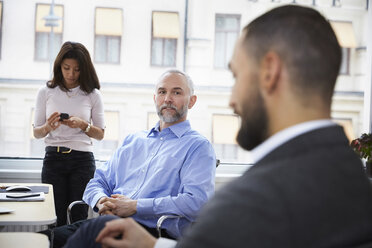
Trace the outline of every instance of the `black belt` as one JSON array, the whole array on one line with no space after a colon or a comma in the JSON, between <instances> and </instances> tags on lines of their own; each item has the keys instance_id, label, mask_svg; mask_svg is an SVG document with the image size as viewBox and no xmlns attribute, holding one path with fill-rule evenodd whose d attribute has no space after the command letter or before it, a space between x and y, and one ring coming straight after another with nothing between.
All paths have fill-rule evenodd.
<instances>
[{"instance_id":1,"label":"black belt","mask_svg":"<svg viewBox=\"0 0 372 248\"><path fill-rule=\"evenodd\" d=\"M47 146L45 149L46 152L55 152L67 154L67 153L71 153L73 150L71 148L59 146Z\"/></svg>"}]
</instances>

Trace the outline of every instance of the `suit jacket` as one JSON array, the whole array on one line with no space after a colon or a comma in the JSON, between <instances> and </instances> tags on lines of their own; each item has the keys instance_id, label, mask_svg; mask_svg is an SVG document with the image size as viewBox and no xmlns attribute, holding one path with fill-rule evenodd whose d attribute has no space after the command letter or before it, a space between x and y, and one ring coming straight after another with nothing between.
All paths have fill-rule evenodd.
<instances>
[{"instance_id":1,"label":"suit jacket","mask_svg":"<svg viewBox=\"0 0 372 248\"><path fill-rule=\"evenodd\" d=\"M338 126L333 126L314 130L293 138L272 151L239 178L217 192L215 196L205 207L196 222L179 243L177 247L260 247L294 247L298 248L311 247L372 247L372 193L370 181L365 175L361 161L351 148L342 128Z\"/></svg>"}]
</instances>

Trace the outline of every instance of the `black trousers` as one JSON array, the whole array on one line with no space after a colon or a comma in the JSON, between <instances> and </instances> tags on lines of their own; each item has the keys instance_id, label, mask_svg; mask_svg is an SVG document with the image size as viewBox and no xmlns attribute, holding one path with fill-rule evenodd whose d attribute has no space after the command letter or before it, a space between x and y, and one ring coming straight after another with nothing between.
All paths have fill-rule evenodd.
<instances>
[{"instance_id":1,"label":"black trousers","mask_svg":"<svg viewBox=\"0 0 372 248\"><path fill-rule=\"evenodd\" d=\"M52 184L53 186L55 207L57 218L57 226L61 226L66 224L67 215L66 213L68 205L73 201L81 200L86 186L90 179L94 176L95 168L95 162L93 153L89 152L84 152L72 150L70 153L65 153L59 152L53 147L47 147L43 163L42 174L42 182ZM86 219L88 207L86 206L75 206L72 217L74 221L79 220Z\"/></svg>"},{"instance_id":2,"label":"black trousers","mask_svg":"<svg viewBox=\"0 0 372 248\"><path fill-rule=\"evenodd\" d=\"M106 215L104 216L100 216L96 218L86 220L78 221L70 225L61 226L53 229L40 232L48 236L54 248L66 247L70 248L74 247L78 248L83 247L101 247L101 245L95 242L96 237L105 225L106 222L114 219L121 218L113 215ZM158 237L158 234L155 228L150 228L146 226L142 225L147 231L155 237ZM174 239L168 235L164 229L161 229L162 237Z\"/></svg>"}]
</instances>

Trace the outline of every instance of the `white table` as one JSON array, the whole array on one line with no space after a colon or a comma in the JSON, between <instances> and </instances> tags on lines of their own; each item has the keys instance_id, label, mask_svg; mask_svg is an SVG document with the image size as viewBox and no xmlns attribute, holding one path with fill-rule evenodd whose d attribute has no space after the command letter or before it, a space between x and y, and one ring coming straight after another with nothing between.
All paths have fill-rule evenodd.
<instances>
[{"instance_id":1,"label":"white table","mask_svg":"<svg viewBox=\"0 0 372 248\"><path fill-rule=\"evenodd\" d=\"M35 202L0 202L0 207L2 207L15 210L14 212L5 214L0 214L0 226L21 225L54 225L56 222L56 215L55 210L53 190L53 186L49 184L22 183L22 185L44 185L49 186L49 190L48 194L45 194L45 201ZM8 183L7 183L4 185L13 185ZM0 181L0 185L3 185ZM16 185L21 185L20 183Z\"/></svg>"},{"instance_id":2,"label":"white table","mask_svg":"<svg viewBox=\"0 0 372 248\"><path fill-rule=\"evenodd\" d=\"M41 234L37 233L25 232L3 232L1 233L0 234L0 241L1 247L12 248L49 248L49 241L46 235Z\"/></svg>"}]
</instances>

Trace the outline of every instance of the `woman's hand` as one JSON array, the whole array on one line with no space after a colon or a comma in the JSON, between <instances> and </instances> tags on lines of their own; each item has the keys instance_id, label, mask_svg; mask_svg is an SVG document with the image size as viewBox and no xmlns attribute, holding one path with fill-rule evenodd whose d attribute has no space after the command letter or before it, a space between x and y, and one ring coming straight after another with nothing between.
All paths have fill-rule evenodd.
<instances>
[{"instance_id":1,"label":"woman's hand","mask_svg":"<svg viewBox=\"0 0 372 248\"><path fill-rule=\"evenodd\" d=\"M60 113L58 112L53 112L55 113L51 114L44 125L44 129L45 129L47 135L50 131L52 131L58 128L60 125L61 124L59 120L60 116Z\"/></svg>"},{"instance_id":2,"label":"woman's hand","mask_svg":"<svg viewBox=\"0 0 372 248\"><path fill-rule=\"evenodd\" d=\"M85 132L89 124L88 122L78 117L72 116L71 115L69 119L65 119L61 121L61 124L69 126L71 128L80 128L83 132L84 130L85 134L92 138L94 138L98 140L102 140L104 136L104 130L95 126L91 125L88 131L89 132Z\"/></svg>"},{"instance_id":3,"label":"woman's hand","mask_svg":"<svg viewBox=\"0 0 372 248\"><path fill-rule=\"evenodd\" d=\"M83 132L88 124L87 123L87 122L78 117L72 116L70 116L69 119L65 119L61 121L61 123L70 127L71 128L79 128L83 130Z\"/></svg>"},{"instance_id":4,"label":"woman's hand","mask_svg":"<svg viewBox=\"0 0 372 248\"><path fill-rule=\"evenodd\" d=\"M46 136L50 132L58 128L61 124L59 120L60 116L60 113L56 112L54 112L54 113L50 115L46 122L45 121L44 125L38 127L34 127L33 132L35 138L42 138Z\"/></svg>"}]
</instances>

